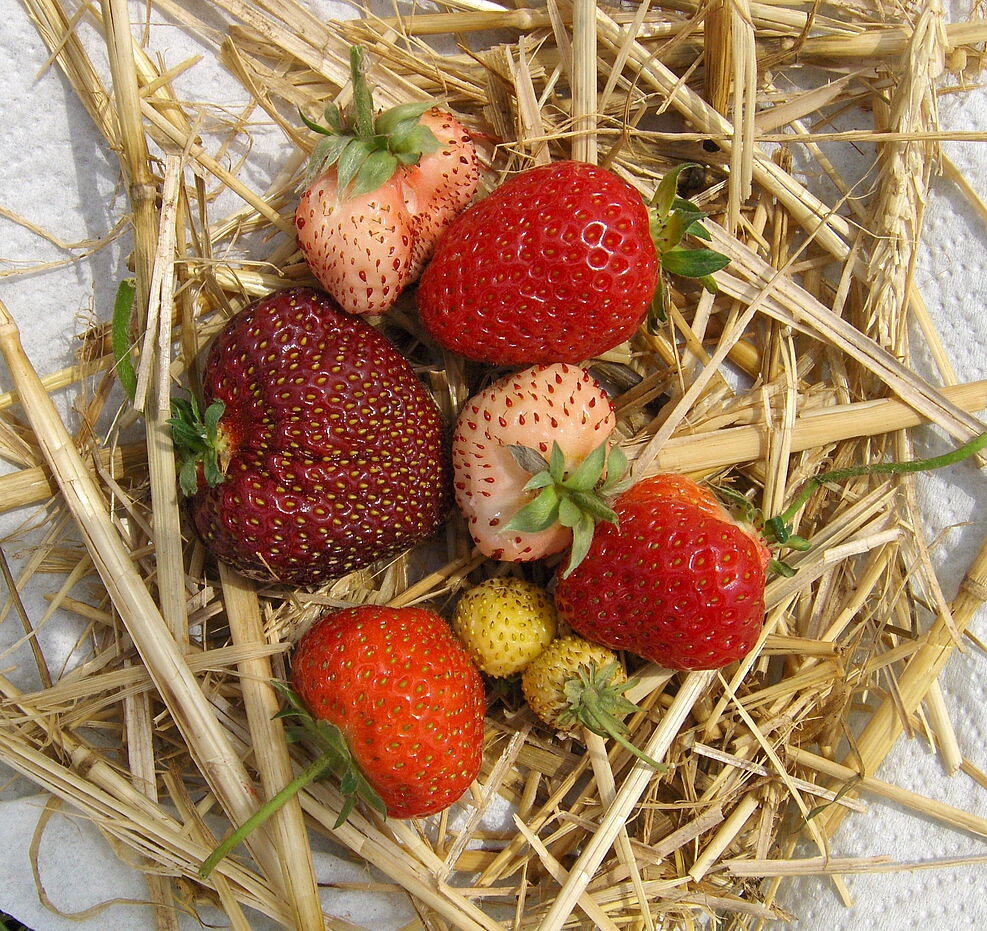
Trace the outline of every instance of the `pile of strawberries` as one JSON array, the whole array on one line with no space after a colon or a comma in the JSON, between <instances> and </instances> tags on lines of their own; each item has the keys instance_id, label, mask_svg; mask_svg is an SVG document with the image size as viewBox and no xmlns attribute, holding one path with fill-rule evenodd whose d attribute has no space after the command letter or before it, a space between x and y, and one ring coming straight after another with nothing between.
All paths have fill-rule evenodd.
<instances>
[{"instance_id":1,"label":"pile of strawberries","mask_svg":"<svg viewBox=\"0 0 987 931\"><path fill-rule=\"evenodd\" d=\"M532 709L555 728L587 727L619 737L625 677L614 650L623 650L674 669L716 668L733 662L752 649L763 620L767 548L756 530L733 519L711 494L684 477L663 475L628 484L611 398L581 364L632 337L649 312L666 268L705 280L721 263L714 253L681 247L682 236L700 231L698 212L674 194L674 176L650 207L630 183L602 168L566 160L520 172L472 207L481 172L470 135L451 114L417 103L375 114L366 85L361 51L353 50L354 102L346 115L329 106L324 125L305 120L320 136L295 216L299 247L325 291L297 288L276 292L244 308L212 343L203 379L203 404L176 403L173 436L188 456L181 473L194 526L213 554L256 580L289 585L321 584L394 555L433 535L451 515L453 499L479 550L493 560L558 564L554 595L520 579L490 579L462 597L452 624L424 608L356 607L325 616L301 639L293 663L294 708L324 740L329 768L392 816L409 818L442 810L464 793L481 766L484 691L479 669L496 677L520 672ZM383 315L420 276L416 297L420 321L435 344L475 361L513 370L466 401L448 439L437 407L406 359L362 315Z\"/></svg>"}]
</instances>

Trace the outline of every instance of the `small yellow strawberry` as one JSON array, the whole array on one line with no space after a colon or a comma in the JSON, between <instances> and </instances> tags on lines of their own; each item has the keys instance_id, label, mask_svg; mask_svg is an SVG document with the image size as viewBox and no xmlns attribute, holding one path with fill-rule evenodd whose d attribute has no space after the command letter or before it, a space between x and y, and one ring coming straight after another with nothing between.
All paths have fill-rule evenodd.
<instances>
[{"instance_id":1,"label":"small yellow strawberry","mask_svg":"<svg viewBox=\"0 0 987 931\"><path fill-rule=\"evenodd\" d=\"M544 590L533 584L516 578L491 578L467 591L459 600L452 619L453 628L470 653L477 666L488 675L501 677L520 672L546 648L556 634L557 614L552 599Z\"/></svg>"},{"instance_id":2,"label":"small yellow strawberry","mask_svg":"<svg viewBox=\"0 0 987 931\"><path fill-rule=\"evenodd\" d=\"M582 727L600 736L613 738L636 756L662 772L668 767L651 759L627 740L622 717L641 709L621 694L631 685L615 653L607 648L570 634L555 640L523 671L522 689L529 706L539 719L557 730L574 731Z\"/></svg>"}]
</instances>

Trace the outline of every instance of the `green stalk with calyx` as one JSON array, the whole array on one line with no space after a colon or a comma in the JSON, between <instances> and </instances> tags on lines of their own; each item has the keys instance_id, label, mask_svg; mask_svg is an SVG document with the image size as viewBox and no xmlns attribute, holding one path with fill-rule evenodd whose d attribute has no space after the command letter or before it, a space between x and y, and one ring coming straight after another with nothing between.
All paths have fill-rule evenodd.
<instances>
[{"instance_id":1,"label":"green stalk with calyx","mask_svg":"<svg viewBox=\"0 0 987 931\"><path fill-rule=\"evenodd\" d=\"M300 118L308 128L324 137L314 146L301 187L305 188L335 164L340 195L357 196L375 191L393 176L398 167L417 164L423 155L438 151L440 144L431 130L420 123L421 116L435 105L432 101L402 103L375 116L372 92L367 82L364 48L356 46L350 48L352 103L345 114L333 103L324 108L324 125L315 122L299 111Z\"/></svg>"},{"instance_id":2,"label":"green stalk with calyx","mask_svg":"<svg viewBox=\"0 0 987 931\"><path fill-rule=\"evenodd\" d=\"M623 478L627 465L626 456L617 445L608 450L606 441L597 447L571 472L566 470L565 456L558 443L554 441L548 461L537 450L521 445L512 445L508 447L516 462L533 476L522 489L528 492L538 491L537 496L514 515L506 526L506 530L527 533L542 532L557 523L572 530L573 540L568 561L562 576L567 577L584 558L591 544L596 524L601 521L617 523L617 515L607 502L626 487Z\"/></svg>"},{"instance_id":3,"label":"green stalk with calyx","mask_svg":"<svg viewBox=\"0 0 987 931\"><path fill-rule=\"evenodd\" d=\"M659 772L669 771L669 766L654 760L626 739L627 728L622 719L626 715L641 711L639 707L624 696L623 692L632 685L633 681L613 682L619 667L615 661L601 667L594 665L588 667L580 666L574 675L564 683L564 692L568 706L557 714L559 725L566 728L578 724L600 737L610 737L635 756Z\"/></svg>"},{"instance_id":4,"label":"green stalk with calyx","mask_svg":"<svg viewBox=\"0 0 987 931\"><path fill-rule=\"evenodd\" d=\"M975 437L962 446L940 456L902 462L892 462L876 463L826 472L809 479L789 506L783 513L764 521L763 534L767 542L780 544L795 550L805 551L812 545L807 540L793 533L792 520L818 488L828 483L843 481L851 478L875 474L905 474L936 470L959 462L987 448L987 432ZM784 575L794 574L790 566L772 559L772 569Z\"/></svg>"},{"instance_id":5,"label":"green stalk with calyx","mask_svg":"<svg viewBox=\"0 0 987 931\"><path fill-rule=\"evenodd\" d=\"M200 878L207 878L218 864L250 834L261 826L289 800L307 785L327 775L338 777L344 802L334 826L338 828L347 820L357 800L362 799L382 814L386 814L385 804L360 771L340 730L331 723L313 718L295 692L283 683L275 682L275 686L286 696L288 706L275 717L296 719L294 725L285 729L289 741L310 740L320 751L319 755L289 783L271 798L217 846L199 869Z\"/></svg>"}]
</instances>

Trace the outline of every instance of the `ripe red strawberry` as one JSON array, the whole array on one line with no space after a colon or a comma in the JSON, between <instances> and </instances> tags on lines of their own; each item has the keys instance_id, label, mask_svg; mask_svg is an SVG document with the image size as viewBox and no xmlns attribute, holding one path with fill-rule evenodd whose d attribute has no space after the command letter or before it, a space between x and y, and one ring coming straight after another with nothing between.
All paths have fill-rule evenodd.
<instances>
[{"instance_id":1,"label":"ripe red strawberry","mask_svg":"<svg viewBox=\"0 0 987 931\"><path fill-rule=\"evenodd\" d=\"M587 371L577 366L560 363L548 366L537 366L505 377L468 400L454 430L452 455L456 501L481 552L496 559L524 562L564 550L573 543L573 530L580 536L577 551L588 546L595 521L612 519L613 514L600 499L600 493L612 492L625 464L617 448L607 457L607 442L617 422L608 396Z\"/></svg>"},{"instance_id":2,"label":"ripe red strawberry","mask_svg":"<svg viewBox=\"0 0 987 931\"><path fill-rule=\"evenodd\" d=\"M348 313L379 314L390 308L407 285L417 279L440 233L471 200L480 177L475 149L466 130L448 113L425 104L403 104L374 117L371 95L363 74L362 49L352 49L354 98L349 126L331 104L326 111L327 126L307 125L326 136L315 148L306 183L295 214L298 243L314 275Z\"/></svg>"},{"instance_id":3,"label":"ripe red strawberry","mask_svg":"<svg viewBox=\"0 0 987 931\"><path fill-rule=\"evenodd\" d=\"M208 409L204 424L188 425L189 402L177 402L173 436L188 454L181 473L183 487L190 495L193 520L206 545L221 559L253 578L297 584L321 583L404 550L436 530L446 515L450 472L438 408L405 359L373 326L341 312L326 294L308 289L278 291L245 307L215 339L208 356L202 387Z\"/></svg>"},{"instance_id":4,"label":"ripe red strawberry","mask_svg":"<svg viewBox=\"0 0 987 931\"><path fill-rule=\"evenodd\" d=\"M657 284L658 258L651 236L648 211L638 191L608 170L568 160L521 172L452 222L422 277L417 301L422 321L438 343L473 359L498 364L576 362L598 355L632 336L644 317Z\"/></svg>"},{"instance_id":5,"label":"ripe red strawberry","mask_svg":"<svg viewBox=\"0 0 987 931\"><path fill-rule=\"evenodd\" d=\"M752 529L734 521L709 493L681 476L660 475L639 482L618 497L613 506L620 523L599 525L587 556L567 578L560 578L555 597L560 616L585 638L615 649L626 650L670 668L689 669L719 668L745 656L755 642L763 621L765 573L769 553L762 539Z\"/></svg>"},{"instance_id":6,"label":"ripe red strawberry","mask_svg":"<svg viewBox=\"0 0 987 931\"><path fill-rule=\"evenodd\" d=\"M324 617L300 640L292 664L292 686L313 717L337 726L362 774L382 800L389 816L400 818L418 817L441 811L456 801L476 778L482 758L484 695L481 676L443 618L425 609L364 606L344 610Z\"/></svg>"}]
</instances>

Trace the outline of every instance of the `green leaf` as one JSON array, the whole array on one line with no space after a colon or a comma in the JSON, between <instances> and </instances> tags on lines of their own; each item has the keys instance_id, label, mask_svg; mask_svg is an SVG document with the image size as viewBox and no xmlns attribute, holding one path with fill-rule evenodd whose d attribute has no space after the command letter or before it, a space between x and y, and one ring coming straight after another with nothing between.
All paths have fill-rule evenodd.
<instances>
[{"instance_id":1,"label":"green leaf","mask_svg":"<svg viewBox=\"0 0 987 931\"><path fill-rule=\"evenodd\" d=\"M670 273L691 278L701 278L709 275L723 268L729 263L729 259L724 255L705 249L688 250L684 249L674 249L662 255L661 260L662 267Z\"/></svg>"},{"instance_id":2,"label":"green leaf","mask_svg":"<svg viewBox=\"0 0 987 931\"><path fill-rule=\"evenodd\" d=\"M558 507L558 522L563 526L573 529L579 524L583 517L583 513L572 499L568 496L562 498Z\"/></svg>"},{"instance_id":3,"label":"green leaf","mask_svg":"<svg viewBox=\"0 0 987 931\"><path fill-rule=\"evenodd\" d=\"M214 400L207 408L204 414L203 419L205 427L206 440L214 444L218 436L218 425L225 412L225 403L221 400Z\"/></svg>"},{"instance_id":4,"label":"green leaf","mask_svg":"<svg viewBox=\"0 0 987 931\"><path fill-rule=\"evenodd\" d=\"M565 487L575 491L587 491L595 487L600 482L607 459L607 444L605 440L590 452L576 470L567 477L563 483Z\"/></svg>"},{"instance_id":5,"label":"green leaf","mask_svg":"<svg viewBox=\"0 0 987 931\"><path fill-rule=\"evenodd\" d=\"M349 140L338 158L337 169L338 188L342 197L346 191L350 183L357 174L370 154L370 144L362 140L353 138Z\"/></svg>"},{"instance_id":6,"label":"green leaf","mask_svg":"<svg viewBox=\"0 0 987 931\"><path fill-rule=\"evenodd\" d=\"M111 327L111 341L116 367L117 376L124 390L132 402L136 398L137 379L131 355L132 349L130 333L130 326L136 289L136 279L124 279L119 284L114 302Z\"/></svg>"},{"instance_id":7,"label":"green leaf","mask_svg":"<svg viewBox=\"0 0 987 931\"><path fill-rule=\"evenodd\" d=\"M398 162L395 156L386 151L375 151L370 154L363 163L357 173L351 194L355 197L375 191L392 178L398 166Z\"/></svg>"},{"instance_id":8,"label":"green leaf","mask_svg":"<svg viewBox=\"0 0 987 931\"><path fill-rule=\"evenodd\" d=\"M610 450L606 467L606 476L601 489L615 495L615 490L622 480L627 469L628 461L625 453L619 445L613 445Z\"/></svg>"},{"instance_id":9,"label":"green leaf","mask_svg":"<svg viewBox=\"0 0 987 931\"><path fill-rule=\"evenodd\" d=\"M712 276L703 276L699 279L704 289L714 294L719 293L719 288L715 280Z\"/></svg>"},{"instance_id":10,"label":"green leaf","mask_svg":"<svg viewBox=\"0 0 987 931\"><path fill-rule=\"evenodd\" d=\"M693 203L686 199L680 197L676 197L673 202L672 208L674 211L689 215L691 219L696 220L704 218L708 215Z\"/></svg>"},{"instance_id":11,"label":"green leaf","mask_svg":"<svg viewBox=\"0 0 987 931\"><path fill-rule=\"evenodd\" d=\"M307 186L329 168L337 163L341 154L351 140L348 136L338 135L332 135L320 140L314 148L309 160L304 178L304 185Z\"/></svg>"},{"instance_id":12,"label":"green leaf","mask_svg":"<svg viewBox=\"0 0 987 931\"><path fill-rule=\"evenodd\" d=\"M550 485L554 485L554 480L547 470L534 474L528 481L523 488L524 491L535 491Z\"/></svg>"},{"instance_id":13,"label":"green leaf","mask_svg":"<svg viewBox=\"0 0 987 931\"><path fill-rule=\"evenodd\" d=\"M420 124L411 129L407 134L401 138L400 147L392 141L391 148L404 153L415 154L417 158L424 154L430 154L438 150L442 146L430 128Z\"/></svg>"},{"instance_id":14,"label":"green leaf","mask_svg":"<svg viewBox=\"0 0 987 931\"><path fill-rule=\"evenodd\" d=\"M603 521L618 524L618 514L600 498L598 494L576 491L571 493L569 501L581 512L588 514L595 522Z\"/></svg>"},{"instance_id":15,"label":"green leaf","mask_svg":"<svg viewBox=\"0 0 987 931\"><path fill-rule=\"evenodd\" d=\"M693 220L686 229L685 233L705 241L712 241L712 236L700 220Z\"/></svg>"},{"instance_id":16,"label":"green leaf","mask_svg":"<svg viewBox=\"0 0 987 931\"><path fill-rule=\"evenodd\" d=\"M518 511L506 525L505 530L527 533L533 533L540 532L549 528L558 520L560 501L560 497L554 485L544 487L538 496Z\"/></svg>"},{"instance_id":17,"label":"green leaf","mask_svg":"<svg viewBox=\"0 0 987 931\"><path fill-rule=\"evenodd\" d=\"M553 445L550 453L549 464L549 472L557 483L561 484L565 476L565 456L560 446L557 441L553 441Z\"/></svg>"},{"instance_id":18,"label":"green leaf","mask_svg":"<svg viewBox=\"0 0 987 931\"><path fill-rule=\"evenodd\" d=\"M431 101L403 103L388 109L379 115L376 120L375 129L378 134L391 135L400 124L409 122L414 126L425 112L435 106Z\"/></svg>"}]
</instances>

